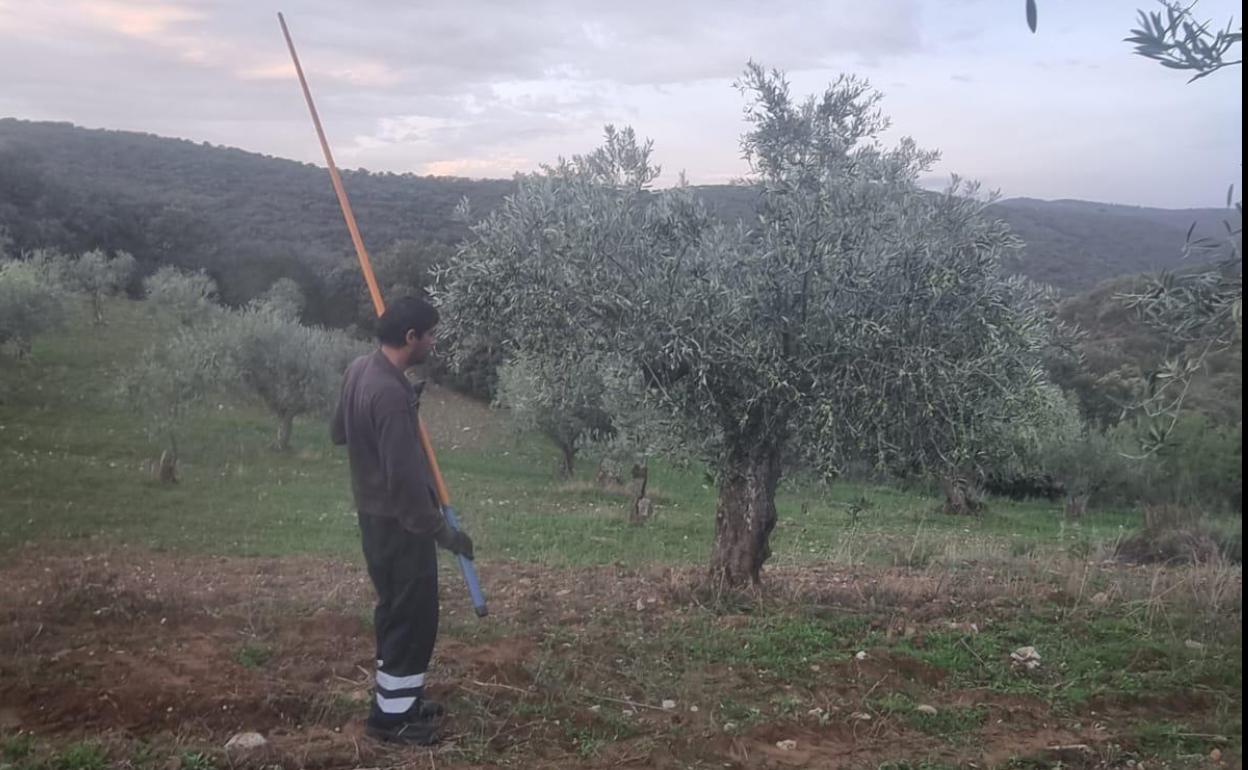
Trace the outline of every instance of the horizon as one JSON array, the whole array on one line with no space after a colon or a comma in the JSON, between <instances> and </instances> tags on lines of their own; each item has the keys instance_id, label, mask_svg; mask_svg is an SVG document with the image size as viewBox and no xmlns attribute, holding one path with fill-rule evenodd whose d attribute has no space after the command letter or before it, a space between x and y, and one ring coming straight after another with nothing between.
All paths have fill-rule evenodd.
<instances>
[{"instance_id":1,"label":"horizon","mask_svg":"<svg viewBox=\"0 0 1248 770\"><path fill-rule=\"evenodd\" d=\"M324 160L305 160L250 150L246 148L227 144L218 144L192 137L163 135L145 131L81 125L71 121L35 120L14 116L0 115L0 122L8 121L66 127L84 131L127 134L169 141L183 142L199 148L237 151L260 157L311 166L328 173ZM1203 211L1226 210L1226 206L1195 205L1177 206L1156 206L1118 201L1088 199L1084 198L1045 198L1029 195L1002 195L993 202L997 204L1013 201L1031 201L1049 204L1067 203L1167 211ZM412 171L389 171L346 166L336 162L341 172L363 172L380 175L390 173L400 176L410 176L428 179L461 179L478 182L490 182L509 181L515 177L423 174ZM735 180L726 182L690 183L690 187L725 187L736 186L746 180ZM653 189L667 189L677 186L676 184L654 184ZM923 185L929 191L940 191L940 186ZM531 173L517 170L516 174Z\"/></svg>"},{"instance_id":2,"label":"horizon","mask_svg":"<svg viewBox=\"0 0 1248 770\"><path fill-rule=\"evenodd\" d=\"M731 85L749 59L786 71L796 97L820 91L841 72L862 75L884 95L881 107L894 125L882 138L889 145L906 135L943 156L924 186L938 187L954 173L1013 197L1107 201L1150 207L1217 207L1242 179L1241 71L1237 67L1188 85L1188 76L1136 56L1125 41L1140 9L1157 9L1154 0L1110 0L1094 4L1057 0L1041 1L1038 32L1028 30L1021 2L885 0L865 6L846 0L807 0L773 9L741 3L632 4L628 7L543 0L525 7L376 3L358 12L311 0L298 0L286 14L337 159L343 167L478 179L504 178L598 146L603 125L628 126L655 143L655 160L673 181L682 170L694 184L720 184L748 173L739 149L742 101ZM203 141L303 163L321 155L273 12L240 0L80 0L34 4L0 0L0 66L6 74L0 114ZM1201 0L1196 13L1219 23L1242 14L1242 5L1225 0Z\"/></svg>"}]
</instances>

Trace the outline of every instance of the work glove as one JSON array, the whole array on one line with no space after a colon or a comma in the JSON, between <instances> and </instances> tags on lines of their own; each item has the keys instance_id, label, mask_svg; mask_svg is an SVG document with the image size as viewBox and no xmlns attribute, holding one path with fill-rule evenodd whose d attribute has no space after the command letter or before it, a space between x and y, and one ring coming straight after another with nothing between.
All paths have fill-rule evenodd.
<instances>
[{"instance_id":1,"label":"work glove","mask_svg":"<svg viewBox=\"0 0 1248 770\"><path fill-rule=\"evenodd\" d=\"M444 523L442 527L435 533L435 541L439 546L455 555L464 557L470 560L474 559L474 548L472 540L467 534Z\"/></svg>"}]
</instances>

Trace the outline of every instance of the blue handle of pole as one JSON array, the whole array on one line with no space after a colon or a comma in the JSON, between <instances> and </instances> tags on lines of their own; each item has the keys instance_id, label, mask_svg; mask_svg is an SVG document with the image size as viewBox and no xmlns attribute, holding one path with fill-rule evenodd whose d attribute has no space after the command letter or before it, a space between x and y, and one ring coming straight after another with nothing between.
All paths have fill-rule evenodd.
<instances>
[{"instance_id":1,"label":"blue handle of pole","mask_svg":"<svg viewBox=\"0 0 1248 770\"><path fill-rule=\"evenodd\" d=\"M461 556L457 556L460 568L468 588L477 617L484 617L488 614L486 601L482 591L473 561ZM448 524L455 530L460 530L460 524L453 508L446 504L442 510Z\"/></svg>"}]
</instances>

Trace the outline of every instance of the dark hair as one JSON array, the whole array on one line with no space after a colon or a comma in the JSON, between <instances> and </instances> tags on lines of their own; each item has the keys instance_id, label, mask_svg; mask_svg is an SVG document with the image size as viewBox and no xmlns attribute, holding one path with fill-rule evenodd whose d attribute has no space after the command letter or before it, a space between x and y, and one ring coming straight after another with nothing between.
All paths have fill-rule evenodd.
<instances>
[{"instance_id":1,"label":"dark hair","mask_svg":"<svg viewBox=\"0 0 1248 770\"><path fill-rule=\"evenodd\" d=\"M401 347L405 344L408 331L413 330L421 337L435 327L439 320L439 313L427 300L409 296L401 298L390 304L378 320L376 328L376 337L381 344L392 347Z\"/></svg>"}]
</instances>

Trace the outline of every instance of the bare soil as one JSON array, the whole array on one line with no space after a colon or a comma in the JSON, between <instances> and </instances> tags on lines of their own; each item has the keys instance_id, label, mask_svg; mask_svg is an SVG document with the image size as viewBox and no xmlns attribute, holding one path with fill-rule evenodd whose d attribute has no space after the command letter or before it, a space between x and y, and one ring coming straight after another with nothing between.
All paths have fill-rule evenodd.
<instances>
[{"instance_id":1,"label":"bare soil","mask_svg":"<svg viewBox=\"0 0 1248 770\"><path fill-rule=\"evenodd\" d=\"M695 570L553 569L521 564L483 564L481 577L490 591L491 618L473 619L453 572L443 574L444 628L437 653L431 694L451 705L444 743L433 750L398 750L363 737L372 666L371 589L360 565L319 558L225 558L126 550L102 553L47 548L15 554L0 569L0 733L26 732L55 746L85 739L100 740L120 767L140 743L173 757L158 767L179 767L178 753L193 749L211 755L218 766L306 768L408 767L649 768L858 768L918 757L957 766L993 767L1019 756L1042 757L1067 767L1117 767L1126 728L1142 720L1199 714L1213 707L1201 694L1103 701L1081 714L1058 713L1039 699L948 688L944 670L882 650L840 665L804 691L828 706L823 717L760 722L728 730L714 705L752 685L746 673L712 665L673 686L677 709L635 701L611 672L626 650L606 618L629 617L653 634L709 599L688 588ZM1022 588L969 577L958 581L925 573L802 568L770 571L763 603L873 612L886 639L956 625L1019 601L1052 599L1046 587ZM988 712L981 728L962 742L925 734L886 716L866 717L852 705L893 689L931 688L941 707L978 707ZM258 755L228 757L222 746L239 731L259 731L270 743ZM726 612L715 621L730 629L745 617ZM1239 767L1238 758L1224 757L1221 766Z\"/></svg>"}]
</instances>

